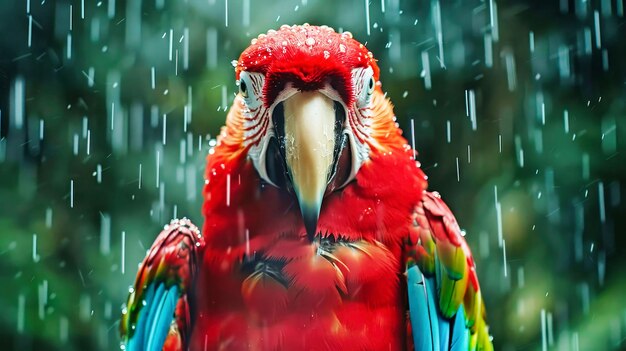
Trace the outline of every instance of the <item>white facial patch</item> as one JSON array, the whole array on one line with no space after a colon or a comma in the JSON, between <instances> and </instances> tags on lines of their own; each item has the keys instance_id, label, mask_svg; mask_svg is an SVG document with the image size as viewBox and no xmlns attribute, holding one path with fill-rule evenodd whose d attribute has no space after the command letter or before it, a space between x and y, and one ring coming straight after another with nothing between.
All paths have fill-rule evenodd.
<instances>
[{"instance_id":1,"label":"white facial patch","mask_svg":"<svg viewBox=\"0 0 626 351\"><path fill-rule=\"evenodd\" d=\"M261 178L270 184L275 185L269 178L266 166L266 157L269 141L276 136L272 119L272 114L276 106L300 91L293 87L292 83L287 83L270 107L266 108L263 102L263 86L265 82L265 76L261 73L242 71L240 75L239 86L240 84L240 97L244 102L244 145L249 147L248 154ZM328 84L318 91L339 104L344 108L346 119L342 133L347 135L352 155L350 176L342 186L346 185L355 178L358 171L363 163L369 158L370 148L367 142L371 134L371 97L376 83L373 78L373 71L371 67L353 69L352 74L352 81L354 98L350 107L341 99L341 95ZM242 93L241 84L245 84L246 96Z\"/></svg>"}]
</instances>

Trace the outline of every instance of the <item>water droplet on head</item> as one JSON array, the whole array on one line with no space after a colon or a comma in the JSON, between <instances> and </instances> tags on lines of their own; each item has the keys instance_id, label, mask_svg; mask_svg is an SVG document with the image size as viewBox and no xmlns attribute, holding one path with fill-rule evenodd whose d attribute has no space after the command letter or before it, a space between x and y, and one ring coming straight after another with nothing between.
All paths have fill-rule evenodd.
<instances>
[{"instance_id":1,"label":"water droplet on head","mask_svg":"<svg viewBox=\"0 0 626 351\"><path fill-rule=\"evenodd\" d=\"M339 49L341 53L345 53L346 51L346 46L342 44L340 44L339 47Z\"/></svg>"},{"instance_id":2,"label":"water droplet on head","mask_svg":"<svg viewBox=\"0 0 626 351\"><path fill-rule=\"evenodd\" d=\"M323 51L324 59L328 59L330 57L330 53L326 50Z\"/></svg>"},{"instance_id":3,"label":"water droplet on head","mask_svg":"<svg viewBox=\"0 0 626 351\"><path fill-rule=\"evenodd\" d=\"M305 42L306 45L311 46L315 45L316 42L314 38L310 37L306 39Z\"/></svg>"}]
</instances>

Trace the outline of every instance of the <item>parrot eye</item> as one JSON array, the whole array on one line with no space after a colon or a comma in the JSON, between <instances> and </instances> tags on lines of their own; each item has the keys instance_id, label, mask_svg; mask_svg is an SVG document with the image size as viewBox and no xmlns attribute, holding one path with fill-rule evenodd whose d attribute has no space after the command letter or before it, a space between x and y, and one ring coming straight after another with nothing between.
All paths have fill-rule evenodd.
<instances>
[{"instance_id":1,"label":"parrot eye","mask_svg":"<svg viewBox=\"0 0 626 351\"><path fill-rule=\"evenodd\" d=\"M368 84L368 91L367 89L368 94L372 94L374 90L375 86L375 82L373 77L370 77Z\"/></svg>"},{"instance_id":2,"label":"parrot eye","mask_svg":"<svg viewBox=\"0 0 626 351\"><path fill-rule=\"evenodd\" d=\"M241 80L239 86L239 91L242 97L247 98L248 96L248 89L246 84L244 80Z\"/></svg>"}]
</instances>

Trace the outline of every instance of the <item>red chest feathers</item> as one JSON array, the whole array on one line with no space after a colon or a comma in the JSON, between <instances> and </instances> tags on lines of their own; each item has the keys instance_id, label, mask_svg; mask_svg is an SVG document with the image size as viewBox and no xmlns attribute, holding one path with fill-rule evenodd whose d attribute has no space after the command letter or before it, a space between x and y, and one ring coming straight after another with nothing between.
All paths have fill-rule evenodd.
<instances>
[{"instance_id":1,"label":"red chest feathers","mask_svg":"<svg viewBox=\"0 0 626 351\"><path fill-rule=\"evenodd\" d=\"M369 178L377 170L366 163L356 181L341 191L328 196L323 204L318 227L319 235L312 244L306 237L297 203L291 196L271 187L261 187L258 181L240 182L239 179L250 179L253 169L246 164L237 171L227 169L230 194L224 194L223 177L212 177L213 186L205 189L206 202L204 208L206 219L204 229L207 245L196 291L202 292L193 298L198 312L192 337L192 349L205 350L300 350L372 350L403 349L405 328L401 245L410 223L412 208L421 195L423 185L415 181L416 167L406 171L414 176L404 182L413 189L402 189L401 183L387 182L372 188ZM414 163L406 163L408 167L415 167Z\"/></svg>"}]
</instances>

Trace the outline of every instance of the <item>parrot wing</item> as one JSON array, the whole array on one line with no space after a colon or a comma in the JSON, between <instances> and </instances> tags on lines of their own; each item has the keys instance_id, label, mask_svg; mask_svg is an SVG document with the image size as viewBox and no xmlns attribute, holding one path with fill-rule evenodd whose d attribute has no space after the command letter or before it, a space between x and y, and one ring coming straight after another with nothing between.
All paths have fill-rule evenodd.
<instances>
[{"instance_id":1,"label":"parrot wing","mask_svg":"<svg viewBox=\"0 0 626 351\"><path fill-rule=\"evenodd\" d=\"M128 351L137 351L186 350L190 324L189 293L193 286L204 242L199 230L187 219L173 221L160 233L140 266L134 286L129 289L128 301L121 318L120 329L124 349Z\"/></svg>"},{"instance_id":2,"label":"parrot wing","mask_svg":"<svg viewBox=\"0 0 626 351\"><path fill-rule=\"evenodd\" d=\"M409 330L408 345L412 342L415 350L492 351L493 348L485 321L485 311L472 256L460 229L451 211L441 199L438 193L424 192L421 203L416 207L412 224L406 244L408 250L406 267L409 314Z\"/></svg>"}]
</instances>

